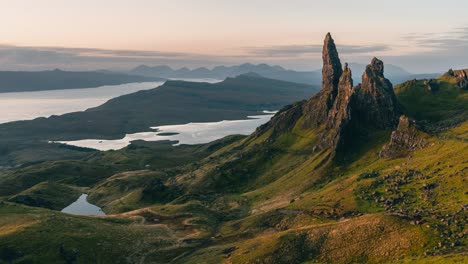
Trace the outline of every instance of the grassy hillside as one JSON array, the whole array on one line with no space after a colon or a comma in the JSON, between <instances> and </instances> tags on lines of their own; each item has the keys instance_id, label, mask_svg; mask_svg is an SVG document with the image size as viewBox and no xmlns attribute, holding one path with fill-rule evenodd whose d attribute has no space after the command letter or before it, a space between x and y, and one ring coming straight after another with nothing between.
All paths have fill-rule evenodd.
<instances>
[{"instance_id":1,"label":"grassy hillside","mask_svg":"<svg viewBox=\"0 0 468 264\"><path fill-rule=\"evenodd\" d=\"M64 259L63 251L75 254L79 263L85 263L90 256L99 256L104 260L111 255L120 259L131 249L133 256L162 263L172 260L176 263L197 263L202 260L209 260L213 263L225 261L236 263L250 263L260 258L269 263L296 263L309 260L332 263L365 262L379 263L389 259L411 261L422 258L426 261L448 253L459 254L444 260L467 259L461 254L466 248L465 224L468 219L464 206L467 202L465 191L468 186L466 182L466 131L468 124L464 124L443 133L447 138L431 137L431 146L417 151L407 157L393 160L382 160L375 153L382 145L375 144L355 162L340 168L324 165L320 161L325 153L309 155L292 151L314 141L305 136L281 140L273 149L285 148L276 154L274 166L250 173L249 184L234 180L226 181L216 176L217 166L231 163L232 175L245 171L241 168L251 168L257 157L248 155L236 160L232 159L247 151L255 151L261 140L248 138L223 148L194 165L179 167L171 176L162 174L161 170L128 172L110 177L90 190L92 200L109 212L127 213L99 219L58 215L52 211L44 211L39 224L32 220L38 211L3 202L1 220L10 223L3 228L11 231L1 241L13 252L29 252L17 259ZM32 250L34 242L30 239L45 228L53 231L57 238L48 243L49 251L41 253ZM155 189L163 196L145 198L145 187L158 178L166 187L167 196L159 189ZM138 239L126 239L127 250L119 249L121 232L138 235ZM171 252L147 244L151 239L170 244ZM171 239L181 234L191 233L191 239L176 242ZM91 244L101 248L111 245L119 250L106 251L87 248ZM25 220L11 222L13 208L19 208L14 217ZM177 191L171 183L175 180L179 182ZM228 194L222 189L216 191L221 186L228 187ZM21 223L33 226L22 229ZM172 235L162 233L161 227ZM92 232L98 228L104 232ZM78 233L74 225L80 226ZM68 218L65 223L59 219Z\"/></svg>"},{"instance_id":2,"label":"grassy hillside","mask_svg":"<svg viewBox=\"0 0 468 264\"><path fill-rule=\"evenodd\" d=\"M48 118L40 118L30 121L14 122L0 125L0 166L14 165L56 159L60 157L77 159L84 157L83 149L47 144L51 140L73 140L95 138L111 139L123 138L126 134L147 131L152 126L228 120L244 119L249 115L261 114L262 110L277 110L288 104L308 97L316 92L316 88L306 85L286 82L263 78L256 76L246 75L228 79L223 82L215 84L177 81L168 81L165 85L151 90L143 91L115 98L100 106L83 112L72 113Z\"/></svg>"},{"instance_id":3,"label":"grassy hillside","mask_svg":"<svg viewBox=\"0 0 468 264\"><path fill-rule=\"evenodd\" d=\"M31 165L0 175L0 186L5 186L0 206L0 260L16 262L45 262L88 263L96 259L103 263L408 263L467 263L468 183L468 124L465 105L466 92L458 89L440 78L439 91L426 91L422 81L408 82L397 88L397 95L407 114L430 126L439 128L419 131L417 135L425 140L424 146L412 148L397 157L383 158L378 154L390 140L392 131L372 130L352 144L353 150L342 163L331 159L330 149L314 149L324 127L304 128L304 116L285 124L280 121L292 119L281 111L269 125L262 126L250 137L232 137L206 145L176 147L152 143L138 143L123 150L100 153L89 153L81 160L48 162ZM102 207L108 215L104 217L69 216L48 209L28 207L12 202L21 194L54 202L45 190L52 184L59 184L60 188L77 188L90 194L90 201Z\"/></svg>"},{"instance_id":4,"label":"grassy hillside","mask_svg":"<svg viewBox=\"0 0 468 264\"><path fill-rule=\"evenodd\" d=\"M433 85L435 89L430 89L426 80L414 80L403 83L395 88L395 92L398 98L404 105L409 116L419 120L426 120L430 122L437 122L457 117L463 114L463 118L467 118L468 106L468 90L464 90L456 86L456 78L444 77L437 78Z\"/></svg>"}]
</instances>

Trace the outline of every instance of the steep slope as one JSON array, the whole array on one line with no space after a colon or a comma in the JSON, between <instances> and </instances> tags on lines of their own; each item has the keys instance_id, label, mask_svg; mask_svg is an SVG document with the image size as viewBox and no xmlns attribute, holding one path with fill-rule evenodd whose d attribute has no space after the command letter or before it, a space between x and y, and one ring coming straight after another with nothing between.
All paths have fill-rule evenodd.
<instances>
[{"instance_id":1,"label":"steep slope","mask_svg":"<svg viewBox=\"0 0 468 264\"><path fill-rule=\"evenodd\" d=\"M399 101L405 105L405 110L409 117L422 121L426 125L426 129L437 131L438 127L443 128L448 125L462 122L468 118L468 90L459 85L462 80L450 73L455 71L449 71L449 72L435 79L411 80L396 86L395 91Z\"/></svg>"}]
</instances>

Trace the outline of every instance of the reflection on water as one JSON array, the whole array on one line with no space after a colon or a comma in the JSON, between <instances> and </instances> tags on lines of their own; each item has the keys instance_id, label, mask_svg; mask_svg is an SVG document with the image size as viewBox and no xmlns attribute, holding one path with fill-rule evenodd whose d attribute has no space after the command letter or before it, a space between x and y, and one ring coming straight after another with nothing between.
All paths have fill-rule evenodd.
<instances>
[{"instance_id":1,"label":"reflection on water","mask_svg":"<svg viewBox=\"0 0 468 264\"><path fill-rule=\"evenodd\" d=\"M68 206L61 210L61 212L70 214L79 215L91 215L100 216L105 215L101 208L92 204L90 204L87 200L88 195L86 194L82 194L77 200Z\"/></svg>"},{"instance_id":2,"label":"reflection on water","mask_svg":"<svg viewBox=\"0 0 468 264\"><path fill-rule=\"evenodd\" d=\"M97 87L98 88L78 89L55 90L31 92L9 93L0 93L0 119L0 123L4 123L12 121L24 120L28 120L40 117L48 117L52 115L59 115L72 112L83 111L89 108L98 106L112 98L142 90L151 89L160 86L163 82L146 82L144 83L134 83L118 85Z\"/></svg>"},{"instance_id":3,"label":"reflection on water","mask_svg":"<svg viewBox=\"0 0 468 264\"><path fill-rule=\"evenodd\" d=\"M132 134L127 134L123 139L113 140L106 140L92 139L73 141L63 141L59 143L81 147L91 148L103 151L110 150L117 150L125 147L129 145L131 141L139 140L152 141L165 141L163 140L178 141L175 145L184 144L201 144L210 142L234 134L248 135L255 131L257 127L269 121L273 115L267 115L249 116L249 119L243 120L223 121L217 122L195 123L191 123L179 125L173 125L154 127L157 131L153 132L144 132Z\"/></svg>"}]
</instances>

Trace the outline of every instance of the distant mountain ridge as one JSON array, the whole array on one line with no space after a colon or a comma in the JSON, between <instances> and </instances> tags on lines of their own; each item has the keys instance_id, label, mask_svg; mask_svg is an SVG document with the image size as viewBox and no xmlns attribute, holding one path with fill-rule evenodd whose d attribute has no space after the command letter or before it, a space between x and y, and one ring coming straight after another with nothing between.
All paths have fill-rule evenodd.
<instances>
[{"instance_id":1,"label":"distant mountain ridge","mask_svg":"<svg viewBox=\"0 0 468 264\"><path fill-rule=\"evenodd\" d=\"M78 72L64 71L57 69L56 70L32 72L18 71L0 71L0 93L13 92L39 91L46 90L76 89L81 88L90 88L108 85L116 85L137 82L153 82L162 81L166 80L158 77L135 75L97 71Z\"/></svg>"},{"instance_id":2,"label":"distant mountain ridge","mask_svg":"<svg viewBox=\"0 0 468 264\"><path fill-rule=\"evenodd\" d=\"M248 63L235 66L217 66L211 69L204 67L197 68L192 70L187 68L173 69L167 65L157 66L153 66L141 65L129 71L128 73L133 75L150 76L156 76L166 78L203 78L224 79L229 77L233 77L248 73L255 73L267 78L300 83L315 84L319 84L315 81L320 79L320 75L315 72L306 72L287 70L280 66L272 66L265 64L260 64L256 65Z\"/></svg>"},{"instance_id":3,"label":"distant mountain ridge","mask_svg":"<svg viewBox=\"0 0 468 264\"><path fill-rule=\"evenodd\" d=\"M174 69L166 65L153 66L141 65L128 71L129 74L150 77L175 78L204 78L223 79L249 73L255 73L267 78L276 79L285 81L317 85L321 85L321 70L309 71L299 71L289 70L277 65L274 66L266 64L256 64L246 63L241 65L229 66L217 66L211 69L204 67L197 68L192 70L187 68ZM386 66L387 77L392 83L397 84L411 79L434 78L442 73L417 74L411 73L400 67L390 64ZM359 72L365 71L366 64L350 63L349 66Z\"/></svg>"}]
</instances>

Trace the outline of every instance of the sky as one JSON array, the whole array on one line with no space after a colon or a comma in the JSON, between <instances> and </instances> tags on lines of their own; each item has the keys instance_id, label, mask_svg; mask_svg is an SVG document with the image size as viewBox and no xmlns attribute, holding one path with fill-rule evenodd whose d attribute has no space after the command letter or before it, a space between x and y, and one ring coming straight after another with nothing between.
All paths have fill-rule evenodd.
<instances>
[{"instance_id":1,"label":"sky","mask_svg":"<svg viewBox=\"0 0 468 264\"><path fill-rule=\"evenodd\" d=\"M247 62L277 64L291 69L304 70L318 69L321 65L321 48L325 34L331 31L343 61L367 63L376 55L385 62L401 66L414 73L441 72L451 68L468 68L468 4L467 0L394 0L390 1L348 0L325 1L321 0L101 0L0 0L0 70L31 70L59 68L77 70L108 69L127 69L141 64L154 65L166 64L173 67L211 67L222 64L229 65Z\"/></svg>"}]
</instances>

